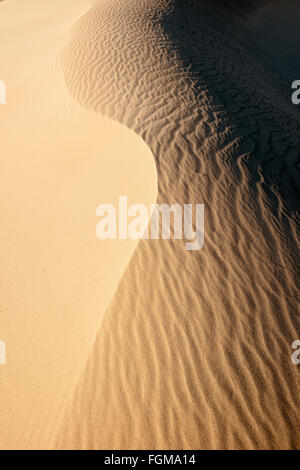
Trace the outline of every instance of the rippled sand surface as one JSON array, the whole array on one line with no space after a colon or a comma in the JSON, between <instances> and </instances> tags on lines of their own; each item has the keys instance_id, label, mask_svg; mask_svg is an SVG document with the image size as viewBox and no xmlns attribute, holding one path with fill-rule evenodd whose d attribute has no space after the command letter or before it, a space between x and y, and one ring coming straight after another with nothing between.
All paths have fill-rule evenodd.
<instances>
[{"instance_id":1,"label":"rippled sand surface","mask_svg":"<svg viewBox=\"0 0 300 470\"><path fill-rule=\"evenodd\" d=\"M299 334L299 215L299 110L291 104L290 84L299 73L299 57L290 57L290 48L282 41L275 42L270 24L275 20L281 34L296 34L295 18L300 18L299 9L294 2L223 1L161 0L122 1L98 0L77 24L63 58L65 78L70 94L82 105L121 122L143 137L154 155L158 176L158 202L205 203L205 245L202 251L187 252L181 241L140 241L108 309L59 435L58 446L75 448L154 449L262 449L299 447L299 370L291 361L291 343Z\"/></svg>"},{"instance_id":2,"label":"rippled sand surface","mask_svg":"<svg viewBox=\"0 0 300 470\"><path fill-rule=\"evenodd\" d=\"M82 212L73 211L66 224L69 235L62 243L56 230L71 207L65 207L59 220L54 217L59 198L52 203L52 227L57 239L50 251L45 246L37 255L34 266L39 266L42 253L51 260L51 296L39 295L33 315L30 307L34 292L26 283L27 312L17 324L35 324L37 335L60 331L59 340L43 343L44 355L20 382L12 368L10 381L1 376L7 394L3 406L7 423L13 415L12 404L17 403L23 419L15 420L16 431L4 439L2 447L44 447L69 449L299 449L299 367L291 363L292 342L300 336L299 307L299 168L300 121L299 108L291 104L291 83L300 77L300 59L292 50L299 50L299 6L293 1L221 0L78 0L78 13L61 12L60 44L51 43L51 54L40 63L45 67L53 57L58 67L52 93L60 89L60 120L67 118L70 139L79 169L68 185ZM187 251L181 240L144 240L124 246L121 242L106 242L98 252L97 240L88 234L84 251L78 249L90 207L93 215L88 233L95 235L95 208L105 196L113 203L118 194L131 194L132 201L150 203L156 199L160 203L203 203L205 207L205 244L201 251ZM105 162L106 151L96 151L109 123L113 138L124 133L123 150L129 133L136 158L130 159L131 151L113 154L114 165ZM11 299L28 274L28 259L20 257L18 280L6 297L11 319L23 305L22 295L14 305ZM51 258L58 246L67 252L80 276L69 276L59 254ZM33 407L38 427L28 421L30 405L34 400L34 385L40 381L42 372L41 403ZM71 163L59 146L61 163L51 170L61 176L63 189ZM9 398L10 384L31 383L25 388L26 406L22 406L21 394ZM57 364L50 378L46 373L54 347ZM89 197L78 203L77 187L90 188ZM39 327L40 304L51 319ZM92 140L95 146L92 158L85 155L86 142ZM34 286L50 287L37 273ZM29 352L40 352L41 340L35 340ZM87 160L85 179L81 180L83 158ZM98 193L95 167L101 180L102 192ZM12 320L6 333L15 340ZM48 164L56 151L48 145ZM6 235L7 244L15 221L7 216L12 228ZM6 264L13 273L16 265L7 259ZM14 237L14 247L20 246L20 238ZM68 320L61 321L61 306ZM76 144L76 137L81 139L81 152ZM25 0L24 4L34 6L34 0ZM154 173L148 157L157 165ZM13 167L6 171L12 180ZM101 164L108 170L101 175ZM0 10L9 7L4 1ZM74 239L74 217L77 222Z\"/></svg>"}]
</instances>

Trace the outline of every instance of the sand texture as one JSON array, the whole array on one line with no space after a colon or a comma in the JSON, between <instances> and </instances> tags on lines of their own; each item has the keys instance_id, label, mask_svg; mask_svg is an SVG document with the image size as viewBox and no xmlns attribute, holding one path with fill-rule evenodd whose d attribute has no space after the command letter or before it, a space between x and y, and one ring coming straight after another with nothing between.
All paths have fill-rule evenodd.
<instances>
[{"instance_id":1,"label":"sand texture","mask_svg":"<svg viewBox=\"0 0 300 470\"><path fill-rule=\"evenodd\" d=\"M27 67L6 56L7 82L10 74L15 104L2 106L6 151L3 155L4 222L2 276L7 286L3 296L3 335L16 357L13 364L1 370L1 398L0 445L5 448L114 449L294 449L300 446L299 415L299 367L291 362L291 343L300 336L299 305L299 182L300 108L291 103L291 82L300 78L299 33L300 9L296 2L243 0L105 0L83 1L45 2L40 12L35 0L23 0L24 8L44 19L34 28L14 16L15 33L7 30L13 52L25 33L32 39L25 54ZM127 194L133 202L198 203L205 204L205 243L202 250L188 252L182 240L100 241L95 236L95 209L100 202L114 202L119 194ZM0 5L7 22L20 7L17 0L9 0ZM54 78L46 85L51 70Z\"/></svg>"}]
</instances>

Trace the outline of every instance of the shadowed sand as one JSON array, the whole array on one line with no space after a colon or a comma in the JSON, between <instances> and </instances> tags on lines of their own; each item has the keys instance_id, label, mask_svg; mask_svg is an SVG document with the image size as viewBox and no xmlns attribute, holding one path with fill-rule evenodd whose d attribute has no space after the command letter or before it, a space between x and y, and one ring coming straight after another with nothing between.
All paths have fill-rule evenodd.
<instances>
[{"instance_id":1,"label":"shadowed sand","mask_svg":"<svg viewBox=\"0 0 300 470\"><path fill-rule=\"evenodd\" d=\"M299 51L297 30L300 16L294 2L218 0L54 0L12 0L1 3L0 27L5 41L0 43L3 79L7 82L8 104L0 108L2 139L1 179L3 231L1 235L1 339L7 340L8 364L0 369L0 448L149 449L226 449L299 448L299 369L291 362L291 344L299 335L299 144L300 128L299 109L291 104L291 84L300 74L299 59L291 53L290 37ZM119 194L127 194L132 202L188 203L205 203L205 245L202 251L187 252L182 240L115 241L100 243L95 236L97 204L116 201ZM271 28L275 20L280 37Z\"/></svg>"},{"instance_id":2,"label":"shadowed sand","mask_svg":"<svg viewBox=\"0 0 300 470\"><path fill-rule=\"evenodd\" d=\"M237 1L122 0L117 2L99 0L93 2L90 10L76 25L63 59L66 83L72 96L84 106L122 122L142 136L154 154L158 175L158 201L166 203L205 203L205 248L198 252L187 252L180 241L141 241L130 262L107 311L89 359L59 433L57 444L59 448L167 449L196 448L230 449L299 448L299 370L291 362L291 343L299 334L298 250L299 160L299 110L291 104L291 84L299 67L286 53L279 61L276 47L285 48L283 43L274 44L265 24L274 13L282 29L283 24L273 2ZM289 26L295 14L293 2L287 2L285 11Z\"/></svg>"}]
</instances>

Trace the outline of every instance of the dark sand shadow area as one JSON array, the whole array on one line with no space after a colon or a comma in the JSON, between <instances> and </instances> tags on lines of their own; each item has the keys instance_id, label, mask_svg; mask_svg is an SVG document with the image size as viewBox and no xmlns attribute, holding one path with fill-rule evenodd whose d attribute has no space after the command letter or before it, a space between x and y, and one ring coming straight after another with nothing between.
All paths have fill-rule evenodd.
<instances>
[{"instance_id":1,"label":"dark sand shadow area","mask_svg":"<svg viewBox=\"0 0 300 470\"><path fill-rule=\"evenodd\" d=\"M204 85L208 90L213 104L225 111L229 126L233 126L237 135L243 138L243 148L237 148L236 156L240 155L241 151L247 154L247 167L252 177L253 187L263 179L265 192L276 207L278 203L277 196L273 193L279 193L293 210L299 210L300 194L300 150L300 109L291 102L291 83L300 77L300 60L297 52L300 48L300 38L298 32L300 17L300 8L295 1L269 1L259 2L255 0L238 1L234 0L205 0L200 2L196 0L188 0L184 2L174 2L172 12L164 16L162 23L165 31L182 61L185 68L189 70L197 91L197 85L201 91Z\"/></svg>"}]
</instances>

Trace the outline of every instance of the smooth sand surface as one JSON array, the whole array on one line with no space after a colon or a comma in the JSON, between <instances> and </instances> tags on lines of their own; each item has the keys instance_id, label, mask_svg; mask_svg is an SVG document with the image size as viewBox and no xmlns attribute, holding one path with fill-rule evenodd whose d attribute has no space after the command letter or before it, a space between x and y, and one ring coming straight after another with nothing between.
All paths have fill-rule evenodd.
<instances>
[{"instance_id":1,"label":"smooth sand surface","mask_svg":"<svg viewBox=\"0 0 300 470\"><path fill-rule=\"evenodd\" d=\"M299 337L299 157L300 123L299 108L291 104L291 84L299 75L299 59L291 56L289 41L280 41L270 26L275 15L280 35L288 30L297 39L295 2L274 2L251 0L95 0L88 3L77 1L78 11L63 12L57 2L44 2L50 12L43 14L50 33L58 31L57 43L49 39L50 58L62 67L46 94L60 95L59 113L53 99L45 106L44 85L32 87L26 75L26 90L37 89L39 98L34 107L39 119L38 129L29 122L25 108L7 124L6 145L11 157L3 156L6 192L11 191L5 207L4 260L1 273L8 281L4 312L7 342L15 352L25 351L26 364L18 357L9 377L1 370L4 392L0 437L3 447L52 447L66 449L299 449L299 368L291 362L291 343ZM158 203L205 203L205 245L201 251L187 252L183 240L146 240L124 246L115 242L105 242L101 254L94 236L95 225L94 208L105 197L114 199L114 195L133 191L137 162L128 163L129 155L116 156L116 165L104 174L106 152L100 150L104 118L111 118L140 135L148 147L135 137L134 150L141 144L140 192L148 202L155 198L156 172L158 180ZM45 27L37 22L41 39L29 53L28 75L39 82L49 76ZM16 84L16 96L32 105L32 95ZM17 0L0 5L8 19L10 7L17 14ZM66 119L66 132L57 145L61 129L60 120ZM45 78L31 71L45 65ZM23 139L11 136L18 123ZM110 194L110 178L121 175ZM53 196L53 175L59 179L59 187ZM27 125L40 139L28 139ZM86 154L86 141L94 143L93 152ZM62 241L61 226L67 212L68 218ZM18 75L8 56L7 70ZM30 400L34 403L34 417L28 417ZM122 269L113 248L122 252ZM79 15L68 40L64 36ZM150 153L156 165L155 172L147 159ZM83 237L86 241L85 250L77 250ZM99 193L98 178L107 183ZM56 357L49 377L51 354ZM37 1L24 0L32 9ZM48 196L40 197L46 185ZM83 348L73 348L79 339ZM5 425L11 421L8 438ZM49 432L39 438L42 428ZM59 363L64 354L67 358L64 364ZM48 169L47 178L39 178ZM57 380L63 372L63 384ZM107 287L105 274L111 278ZM73 167L71 182L68 170ZM45 286L49 294L40 293Z\"/></svg>"},{"instance_id":2,"label":"smooth sand surface","mask_svg":"<svg viewBox=\"0 0 300 470\"><path fill-rule=\"evenodd\" d=\"M0 45L1 77L7 84L7 104L0 107L1 137L1 174L0 178L1 218L1 298L0 339L5 340L7 351L7 364L0 367L0 448L50 448L65 405L71 399L78 375L83 367L94 340L106 307L138 242L132 240L103 242L96 238L96 209L100 203L117 203L119 194L127 194L129 203L138 201L148 205L157 199L157 176L153 155L142 139L124 126L84 109L70 98L66 89L59 57L68 40L71 26L86 10L86 2L25 0L21 2L11 1L1 5L0 25L2 41Z\"/></svg>"}]
</instances>

